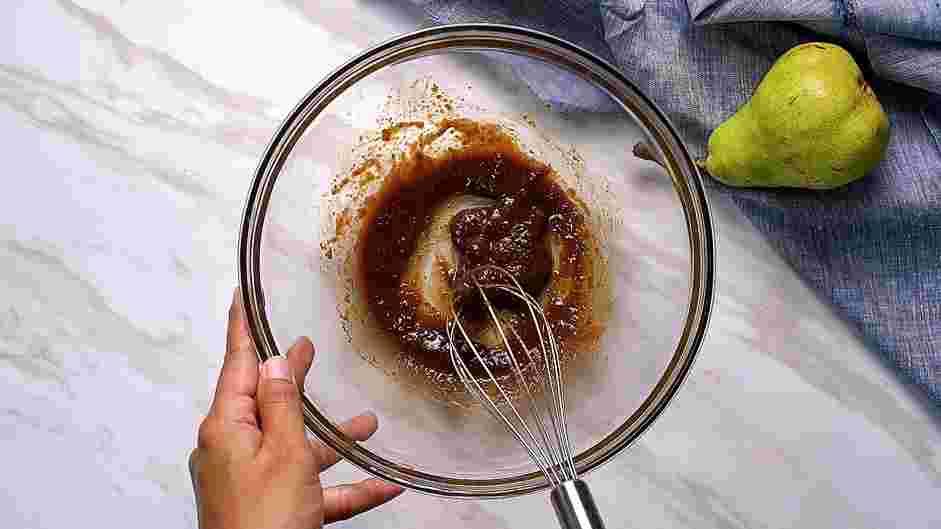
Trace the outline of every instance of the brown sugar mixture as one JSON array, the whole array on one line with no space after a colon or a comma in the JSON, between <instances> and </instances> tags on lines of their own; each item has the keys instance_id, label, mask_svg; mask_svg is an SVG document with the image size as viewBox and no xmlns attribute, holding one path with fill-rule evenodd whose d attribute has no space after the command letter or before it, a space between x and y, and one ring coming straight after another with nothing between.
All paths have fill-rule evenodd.
<instances>
[{"instance_id":1,"label":"brown sugar mixture","mask_svg":"<svg viewBox=\"0 0 941 529\"><path fill-rule=\"evenodd\" d=\"M446 327L452 302L460 307L485 364L499 376L509 367L509 359L500 342L487 339L487 321L469 272L480 265L493 264L508 270L542 305L562 351L569 351L598 332L592 321L592 236L585 214L570 193L562 189L552 168L521 152L516 144L497 126L458 119L439 124L439 130L453 129L462 135L463 146L430 158L419 147L436 138L426 138L405 159L397 163L379 190L368 199L356 247L358 283L370 314L398 345L406 364L431 376L452 373ZM435 257L430 272L416 273L417 256L429 245L427 233L442 225L436 247L448 250ZM480 362L464 343L459 352L474 372L481 373ZM516 308L510 300L497 297L492 300L502 312L511 316ZM477 205L456 209L446 207L461 198ZM483 273L475 278L482 283L498 279ZM519 323L524 338L527 334L527 325ZM427 273L437 276L427 281Z\"/></svg>"}]
</instances>

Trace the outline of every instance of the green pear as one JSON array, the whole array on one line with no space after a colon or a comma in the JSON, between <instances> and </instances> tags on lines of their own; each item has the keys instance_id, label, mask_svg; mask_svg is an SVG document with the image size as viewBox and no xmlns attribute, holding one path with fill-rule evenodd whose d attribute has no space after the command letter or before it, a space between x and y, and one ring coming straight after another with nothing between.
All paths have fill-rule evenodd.
<instances>
[{"instance_id":1,"label":"green pear","mask_svg":"<svg viewBox=\"0 0 941 529\"><path fill-rule=\"evenodd\" d=\"M882 107L852 56L839 45L813 42L794 47L778 59L758 86L752 98L710 135L705 168L711 175L727 185L743 187L788 187L814 189L832 189L859 179L875 167L884 154L889 138L889 122Z\"/></svg>"}]
</instances>

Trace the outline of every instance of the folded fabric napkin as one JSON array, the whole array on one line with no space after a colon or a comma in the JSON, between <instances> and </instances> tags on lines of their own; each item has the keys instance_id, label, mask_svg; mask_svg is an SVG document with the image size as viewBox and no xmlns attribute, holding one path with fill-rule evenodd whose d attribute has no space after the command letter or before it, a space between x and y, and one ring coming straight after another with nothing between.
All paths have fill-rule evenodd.
<instances>
[{"instance_id":1,"label":"folded fabric napkin","mask_svg":"<svg viewBox=\"0 0 941 529\"><path fill-rule=\"evenodd\" d=\"M813 40L830 40L852 50L887 112L892 126L892 137L885 159L873 173L846 188L829 192L741 190L712 183L714 191L728 195L811 285L834 305L884 357L925 391L936 404L941 404L941 2L934 0L783 0L775 2L736 0L548 0L537 4L491 0L415 0L436 23L482 21L520 25L552 33L582 45L617 65L643 92L656 101L678 127L693 155L702 158L709 133L746 101L774 60L793 45ZM605 110L596 94L575 94L563 79L532 79L525 63L513 65L540 97L574 109Z\"/></svg>"}]
</instances>

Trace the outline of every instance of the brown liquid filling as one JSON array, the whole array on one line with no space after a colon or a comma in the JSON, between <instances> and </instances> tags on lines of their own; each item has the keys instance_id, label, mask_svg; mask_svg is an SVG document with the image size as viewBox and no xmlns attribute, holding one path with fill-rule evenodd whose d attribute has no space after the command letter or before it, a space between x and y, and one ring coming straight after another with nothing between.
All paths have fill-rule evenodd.
<instances>
[{"instance_id":1,"label":"brown liquid filling","mask_svg":"<svg viewBox=\"0 0 941 529\"><path fill-rule=\"evenodd\" d=\"M379 191L369 198L357 242L358 278L368 309L380 326L396 341L408 365L416 366L427 374L453 373L446 324L449 315L431 304L409 271L412 256L417 250L420 237L434 221L433 214L443 204L459 196L474 195L491 200L491 205L462 209L448 220L449 234L456 256L455 266L442 267L442 288L449 289L447 299L455 299L485 364L499 377L511 366L502 345L476 336L489 326L469 272L480 265L493 264L508 270L541 303L558 342L565 352L582 340L591 340L595 331L591 317L592 237L583 212L560 186L552 168L520 152L518 146L496 126L461 119L440 123L440 130L452 129L462 134L464 147L433 158L423 154L421 148L437 137L426 138L403 160L396 164ZM514 315L521 307L510 298L497 296L491 299L528 344L536 345L531 325ZM459 344L459 352L475 373L483 376L481 364L466 343ZM483 283L505 279L481 272L475 279Z\"/></svg>"}]
</instances>

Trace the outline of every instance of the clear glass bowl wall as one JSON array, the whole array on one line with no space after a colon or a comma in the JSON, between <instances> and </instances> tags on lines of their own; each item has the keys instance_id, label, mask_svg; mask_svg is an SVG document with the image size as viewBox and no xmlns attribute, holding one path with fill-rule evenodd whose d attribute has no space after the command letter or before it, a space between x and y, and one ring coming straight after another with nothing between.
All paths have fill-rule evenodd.
<instances>
[{"instance_id":1,"label":"clear glass bowl wall","mask_svg":"<svg viewBox=\"0 0 941 529\"><path fill-rule=\"evenodd\" d=\"M565 178L572 178L605 223L605 249L611 294L610 316L598 352L567 388L568 424L576 446L578 470L585 473L605 462L634 441L665 408L688 372L704 336L712 303L714 256L713 233L702 182L690 156L663 114L610 65L561 39L518 28L486 24L436 27L394 39L365 52L341 67L308 94L281 125L259 165L247 201L239 248L240 279L251 331L262 360L286 349L298 335L310 336L318 348L314 366L304 383L307 428L352 462L376 476L422 491L454 497L502 497L537 491L548 485L520 447L485 413L453 413L444 402L430 399L391 378L368 361L368 353L349 341L339 314L343 294L336 286L336 263L325 255L321 244L332 235L323 225L331 212L330 189L349 167L358 137L374 133L393 93L399 98L394 113L419 112L416 88L432 83L458 105L452 112L483 120L504 120L521 130L522 140ZM381 427L367 442L355 443L338 431L335 425L366 409L376 412ZM648 143L665 168L633 156L632 146L641 140ZM575 106L545 99L560 89L579 96ZM565 157L577 152L578 163L573 167Z\"/></svg>"}]
</instances>

